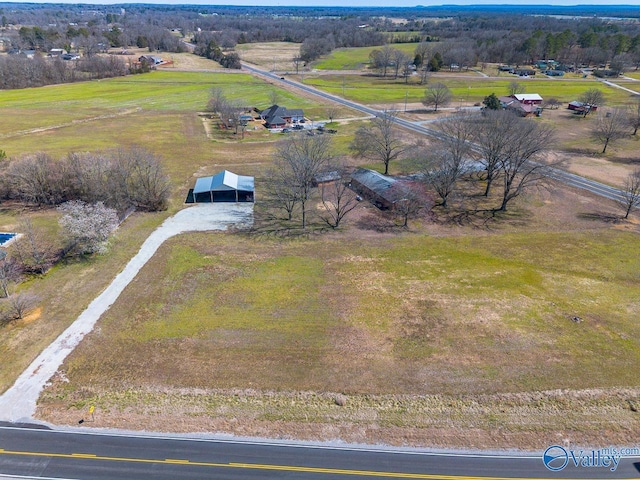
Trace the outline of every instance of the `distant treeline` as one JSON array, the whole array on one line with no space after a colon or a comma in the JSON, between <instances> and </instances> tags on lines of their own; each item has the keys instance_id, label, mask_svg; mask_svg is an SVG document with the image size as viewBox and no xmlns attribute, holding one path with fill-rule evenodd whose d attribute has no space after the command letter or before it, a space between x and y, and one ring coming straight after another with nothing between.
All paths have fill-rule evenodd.
<instances>
[{"instance_id":1,"label":"distant treeline","mask_svg":"<svg viewBox=\"0 0 640 480\"><path fill-rule=\"evenodd\" d=\"M640 64L640 22L632 19L640 17L640 6L590 6L568 7L538 6L448 6L423 8L267 7L131 5L113 6L12 4L0 10L2 26L18 25L23 28L4 28L2 34L15 48L34 48L43 51L56 47L72 51L92 52L111 47L137 46L155 50L178 52L195 45L196 53L214 59L231 68L238 67L237 57L230 52L239 43L283 41L301 44L299 60L309 62L339 47L379 46L402 41L439 43L438 49L445 62L470 64L496 62L520 65L543 59L554 59L570 65L620 63L629 68Z\"/></svg>"},{"instance_id":2,"label":"distant treeline","mask_svg":"<svg viewBox=\"0 0 640 480\"><path fill-rule=\"evenodd\" d=\"M127 68L122 59L111 56L106 57L96 56L72 62L64 61L58 58L44 58L40 56L29 58L19 55L9 55L0 58L0 89L13 89L44 86L53 84L68 83L77 81L122 76L127 73Z\"/></svg>"}]
</instances>

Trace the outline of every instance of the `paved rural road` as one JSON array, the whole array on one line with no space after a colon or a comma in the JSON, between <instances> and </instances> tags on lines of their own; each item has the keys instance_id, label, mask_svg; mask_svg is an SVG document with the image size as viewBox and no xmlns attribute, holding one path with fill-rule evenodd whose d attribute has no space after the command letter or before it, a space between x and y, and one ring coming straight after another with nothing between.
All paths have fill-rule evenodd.
<instances>
[{"instance_id":1,"label":"paved rural road","mask_svg":"<svg viewBox=\"0 0 640 480\"><path fill-rule=\"evenodd\" d=\"M0 473L13 478L116 479L132 479L151 478L155 480L196 479L333 479L342 477L364 479L382 478L429 479L451 479L526 478L530 479L595 478L638 478L637 458L623 459L614 473L605 468L583 468L570 465L560 472L550 472L543 465L541 455L531 456L512 454L497 455L453 453L432 453L415 450L350 448L337 446L289 444L272 441L248 441L221 439L146 436L127 432L116 434L89 432L57 431L0 426Z\"/></svg>"},{"instance_id":2,"label":"paved rural road","mask_svg":"<svg viewBox=\"0 0 640 480\"><path fill-rule=\"evenodd\" d=\"M300 83L270 72L261 69L243 62L242 66L245 70L271 79L289 86L297 88L309 93L332 101L370 115L375 116L380 115L380 111L372 108L317 89L313 87ZM585 190L608 199L616 201L622 201L623 197L622 192L618 189L606 185L565 171L557 168L553 168L548 176L567 185ZM400 118L396 118L395 122L404 128L419 134L437 138L442 137L442 133L437 130ZM612 87L624 88L612 83ZM638 92L630 90L628 91L638 94Z\"/></svg>"},{"instance_id":3,"label":"paved rural road","mask_svg":"<svg viewBox=\"0 0 640 480\"><path fill-rule=\"evenodd\" d=\"M253 204L214 203L216 204L198 204L180 211L168 219L149 236L138 252L112 282L60 336L40 354L18 378L13 386L0 397L0 420L11 421L29 421L35 411L36 402L45 384L55 373L64 360L73 350L86 334L90 332L101 315L110 308L124 289L135 277L139 271L155 253L165 240L184 232L196 231L224 230L231 225L243 226L252 222Z\"/></svg>"}]
</instances>

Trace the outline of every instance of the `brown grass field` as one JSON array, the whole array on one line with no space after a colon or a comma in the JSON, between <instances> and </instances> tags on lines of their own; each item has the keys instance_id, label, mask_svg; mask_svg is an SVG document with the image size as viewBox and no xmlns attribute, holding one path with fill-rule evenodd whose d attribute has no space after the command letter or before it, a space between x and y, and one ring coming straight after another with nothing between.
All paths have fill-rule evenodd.
<instances>
[{"instance_id":1,"label":"brown grass field","mask_svg":"<svg viewBox=\"0 0 640 480\"><path fill-rule=\"evenodd\" d=\"M638 217L619 221L619 206L557 185L521 196L508 213L489 220L485 214L457 215L461 200L454 200L452 210L412 222L409 230L389 229L382 233L371 227L388 221L364 201L340 231L282 238L262 233L182 235L165 244L66 362L39 402L38 417L56 423L76 424L90 404L97 406L94 426L184 431L222 431L234 434L395 444L538 449L552 442L627 444L638 442L640 395L636 371L640 363ZM0 92L0 114L24 113L16 126L2 125L3 147L11 156L43 150L62 156L65 152L140 144L163 156L174 187L170 212L134 215L116 232L109 255L62 263L46 275L26 282L21 288L39 292L42 305L33 317L0 329L0 389L6 389L31 359L58 335L113 278L147 236L165 217L178 209L194 177L226 168L256 177L259 190L276 139L259 132L242 140L214 129L208 137L199 114L206 102L208 90L215 85L258 104L267 103L269 90L278 87L247 76L167 71L147 76L20 92ZM561 110L546 113L541 120L557 125L561 155L571 170L616 185L637 162L636 139L623 140L603 156L593 142L584 140L592 119L578 119ZM1 204L0 229L10 232L25 215L50 232L56 231L56 213L49 209L18 209L13 204ZM281 90L286 105L300 105L320 119L326 107L314 100ZM336 149L344 153L359 122L339 122ZM59 88L62 96L82 99L60 106L60 120L46 114ZM392 164L392 173L412 171L409 160ZM201 62L185 58L180 66L201 71ZM348 396L344 408L334 404L338 393ZM257 202L259 220L265 208ZM115 115L98 119L107 110Z\"/></svg>"},{"instance_id":2,"label":"brown grass field","mask_svg":"<svg viewBox=\"0 0 640 480\"><path fill-rule=\"evenodd\" d=\"M640 401L635 372L638 364L638 290L637 223L608 224L601 216L615 207L562 189L528 195L513 213L487 227L457 225L443 217L437 222L415 223L411 231L381 234L362 228L377 211L364 205L346 230L310 239L279 240L260 235L198 234L179 237L165 245L71 357L39 403L39 416L49 421L74 423L91 404L98 406L97 425L163 429L168 431L217 430L246 435L276 435L283 438L331 439L398 444L541 448L558 435L570 442L589 443L606 437L613 443L633 442L640 420L628 407ZM340 392L348 397L348 409L333 405L333 397Z\"/></svg>"}]
</instances>

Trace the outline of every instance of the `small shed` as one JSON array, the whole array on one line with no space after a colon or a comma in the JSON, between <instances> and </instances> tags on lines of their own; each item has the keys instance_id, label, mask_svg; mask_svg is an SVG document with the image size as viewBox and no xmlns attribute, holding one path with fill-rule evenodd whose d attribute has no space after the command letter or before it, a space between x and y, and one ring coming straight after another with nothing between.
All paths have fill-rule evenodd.
<instances>
[{"instance_id":1,"label":"small shed","mask_svg":"<svg viewBox=\"0 0 640 480\"><path fill-rule=\"evenodd\" d=\"M238 175L229 171L225 170L215 175L207 177L201 177L196 180L195 186L189 193L186 203L238 202L254 202L254 177Z\"/></svg>"}]
</instances>

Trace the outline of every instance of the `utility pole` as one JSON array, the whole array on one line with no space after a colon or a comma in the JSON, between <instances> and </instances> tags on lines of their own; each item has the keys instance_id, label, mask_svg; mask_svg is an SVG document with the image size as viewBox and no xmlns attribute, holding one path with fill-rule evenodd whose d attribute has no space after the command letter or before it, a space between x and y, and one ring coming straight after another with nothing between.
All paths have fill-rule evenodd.
<instances>
[{"instance_id":1,"label":"utility pole","mask_svg":"<svg viewBox=\"0 0 640 480\"><path fill-rule=\"evenodd\" d=\"M405 102L404 111L406 114L407 110L407 105L408 93L408 89L405 93Z\"/></svg>"}]
</instances>

